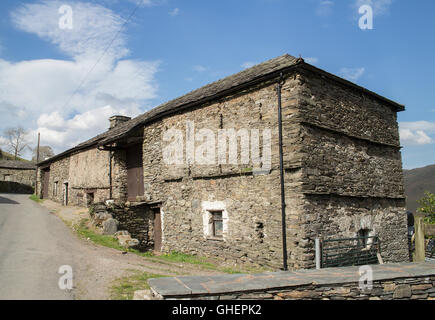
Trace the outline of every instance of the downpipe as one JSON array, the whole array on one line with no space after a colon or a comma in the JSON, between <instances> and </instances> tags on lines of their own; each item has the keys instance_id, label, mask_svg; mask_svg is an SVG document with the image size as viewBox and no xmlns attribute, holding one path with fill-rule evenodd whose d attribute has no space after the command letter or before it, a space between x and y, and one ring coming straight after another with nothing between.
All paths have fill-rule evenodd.
<instances>
[{"instance_id":1,"label":"downpipe","mask_svg":"<svg viewBox=\"0 0 435 320\"><path fill-rule=\"evenodd\" d=\"M283 270L286 271L288 270L287 259L288 261L287 252L286 229L286 215L285 211L286 207L285 198L284 177L283 158L282 128L282 118L281 95L281 90L284 83L283 75L281 72L277 85L278 110L279 147L280 172L281 199L281 204L282 226L282 239L283 261Z\"/></svg>"}]
</instances>

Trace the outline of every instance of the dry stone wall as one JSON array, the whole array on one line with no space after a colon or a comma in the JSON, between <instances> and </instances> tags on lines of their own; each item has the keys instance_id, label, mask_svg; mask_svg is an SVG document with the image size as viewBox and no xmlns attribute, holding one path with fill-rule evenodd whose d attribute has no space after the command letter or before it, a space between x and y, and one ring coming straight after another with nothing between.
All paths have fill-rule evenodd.
<instances>
[{"instance_id":1,"label":"dry stone wall","mask_svg":"<svg viewBox=\"0 0 435 320\"><path fill-rule=\"evenodd\" d=\"M127 230L131 235L131 236L139 241L139 245L135 248L146 251L154 249L154 236L153 232L154 230L153 226L154 218L152 211L148 206L143 204L135 205L130 204L124 205L119 205L115 204L107 207L108 211L118 222L119 220L118 230Z\"/></svg>"},{"instance_id":2,"label":"dry stone wall","mask_svg":"<svg viewBox=\"0 0 435 320\"><path fill-rule=\"evenodd\" d=\"M366 229L372 234L380 237L382 258L387 262L409 261L402 167L396 113L389 105L316 75L304 72L299 77L301 85L299 97L301 128L303 138L302 149L302 192L304 196L304 214L301 223L305 239L301 267L314 267L314 238L323 239L357 237L359 230Z\"/></svg>"},{"instance_id":3,"label":"dry stone wall","mask_svg":"<svg viewBox=\"0 0 435 320\"><path fill-rule=\"evenodd\" d=\"M241 274L205 276L180 276L172 278L156 278L147 280L151 290L137 292L136 297L147 300L155 299L212 300L298 300L302 299L307 300L435 300L435 273L434 262L409 263L374 265L357 267L328 268L317 270L304 270L281 272L273 272L254 274Z\"/></svg>"},{"instance_id":4,"label":"dry stone wall","mask_svg":"<svg viewBox=\"0 0 435 320\"><path fill-rule=\"evenodd\" d=\"M22 169L4 168L0 168L0 181L9 181L18 183L30 186L34 186L35 182L35 170L33 169Z\"/></svg>"},{"instance_id":5,"label":"dry stone wall","mask_svg":"<svg viewBox=\"0 0 435 320\"><path fill-rule=\"evenodd\" d=\"M64 200L65 188L64 182L68 182L69 176L69 169L70 163L69 158L64 158L54 162L50 166L49 180L48 193L48 198L57 202L63 203ZM57 187L54 187L56 183Z\"/></svg>"},{"instance_id":6,"label":"dry stone wall","mask_svg":"<svg viewBox=\"0 0 435 320\"><path fill-rule=\"evenodd\" d=\"M282 261L281 215L280 204L276 83L263 84L258 87L204 106L171 116L145 127L143 148L145 193L143 199L151 203L162 202L163 238L163 251L174 250L194 254L211 256L231 265L242 263L279 266ZM204 165L184 162L180 165L168 165L162 160L163 133L170 129L177 129L183 132L184 143L188 140L187 122L193 123L195 134L202 129L212 129L217 143L219 129L246 129L250 134L252 129L258 129L261 136L264 129L271 130L271 168L266 174L256 175L253 170L255 166L251 158L249 163L241 164L241 145L239 139L238 150L238 165L229 163ZM301 137L297 125L292 125L294 115L297 111L295 98L297 81L289 77L283 90L283 116L286 120L285 124L288 129L285 146L287 152L285 158L287 168L292 168L300 161L299 144L294 142ZM299 232L299 222L302 203L299 198L291 189L296 189L301 185L299 170L286 175L286 184L289 189L287 196L287 222L289 226L288 241L290 250L296 254ZM214 209L224 210L224 239L211 238L207 233L207 212ZM182 156L187 159L185 147ZM203 142L196 141L195 148ZM216 160L219 154L216 148Z\"/></svg>"},{"instance_id":7,"label":"dry stone wall","mask_svg":"<svg viewBox=\"0 0 435 320\"><path fill-rule=\"evenodd\" d=\"M71 188L70 199L74 204L82 206L87 206L89 202L101 202L108 199L110 195L109 168L109 152L105 151L101 151L96 148L92 148L69 156L70 162L68 177L69 175L69 184Z\"/></svg>"},{"instance_id":8,"label":"dry stone wall","mask_svg":"<svg viewBox=\"0 0 435 320\"><path fill-rule=\"evenodd\" d=\"M113 154L112 180L116 219L120 221L120 228L127 230L140 241L142 249L152 249L154 239L151 205L161 205L163 251L177 251L214 257L231 265L242 263L280 267L282 262L282 251L276 79L218 100L170 115L146 125L143 129L143 155L144 195L132 203L127 201L126 151L118 148ZM286 76L282 89L283 156L285 175L287 239L290 268L305 268L314 266L313 248L314 238L354 237L360 228L367 227L381 238L383 258L387 261L407 261L402 167L396 113L387 103L307 71L298 71ZM83 205L85 192L95 188L95 201L103 201L109 197L109 153L93 148L52 163L50 179L69 180L73 203ZM199 150L205 140L196 134L211 129L216 148L210 164L200 164L189 158L188 145L190 140L195 150ZM260 138L261 155L266 154L264 130L270 130L271 166L259 174L252 158L252 142L256 133ZM178 164L168 164L162 155L169 142L163 138L169 130L179 130L182 161ZM227 163L230 157L219 158L219 133L230 129L228 139L237 139L237 163ZM217 210L223 213L223 239L210 236L210 213ZM244 145L238 133L249 133L249 143ZM243 164L241 154L247 150L250 158Z\"/></svg>"},{"instance_id":9,"label":"dry stone wall","mask_svg":"<svg viewBox=\"0 0 435 320\"><path fill-rule=\"evenodd\" d=\"M103 202L110 198L110 187L109 172L110 174L109 159L110 153L106 151L101 151L96 148L91 148L65 157L54 161L49 164L50 173L48 191L48 198L61 203L64 203L65 187L67 182L68 186L68 203L80 206L87 206L91 203ZM40 167L38 170L38 193L41 194L43 187L43 172ZM112 168L114 172L113 176L121 171L117 166L118 163L114 162ZM54 184L57 183L57 188Z\"/></svg>"}]
</instances>

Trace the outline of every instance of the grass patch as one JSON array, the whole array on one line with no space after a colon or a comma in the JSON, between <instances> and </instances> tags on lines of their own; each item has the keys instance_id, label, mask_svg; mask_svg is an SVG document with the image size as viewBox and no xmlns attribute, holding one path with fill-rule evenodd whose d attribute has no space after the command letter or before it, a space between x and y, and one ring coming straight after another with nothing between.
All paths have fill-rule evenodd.
<instances>
[{"instance_id":1,"label":"grass patch","mask_svg":"<svg viewBox=\"0 0 435 320\"><path fill-rule=\"evenodd\" d=\"M231 274L242 273L254 273L264 271L259 268L252 268L246 267L242 269L236 269L229 267L224 267L218 266L212 263L205 257L182 253L174 251L159 255L154 255L152 251L142 252L136 249L122 247L116 238L110 235L103 235L96 232L96 231L89 227L89 219L86 218L81 220L79 224L73 227L81 238L88 239L98 245L107 247L126 252L130 252L153 261L171 265L171 263L185 263L199 266L204 269L218 271Z\"/></svg>"},{"instance_id":2,"label":"grass patch","mask_svg":"<svg viewBox=\"0 0 435 320\"><path fill-rule=\"evenodd\" d=\"M127 250L119 244L117 240L117 239L110 235L105 235L99 234L92 230L87 226L89 219L82 219L79 224L75 227L75 229L79 236L90 240L96 244L104 246L123 251Z\"/></svg>"},{"instance_id":3,"label":"grass patch","mask_svg":"<svg viewBox=\"0 0 435 320\"><path fill-rule=\"evenodd\" d=\"M204 257L181 253L180 252L172 251L172 252L164 254L157 256L157 258L172 262L180 262L198 265L205 266L203 267L211 268L215 269L217 267L215 265L207 261L208 260Z\"/></svg>"},{"instance_id":4,"label":"grass patch","mask_svg":"<svg viewBox=\"0 0 435 320\"><path fill-rule=\"evenodd\" d=\"M165 275L155 274L144 272L134 271L136 272L132 275L120 278L114 281L114 285L111 288L111 300L133 300L134 291L139 290L144 290L149 289L148 279L152 278L165 277Z\"/></svg>"},{"instance_id":5,"label":"grass patch","mask_svg":"<svg viewBox=\"0 0 435 320\"><path fill-rule=\"evenodd\" d=\"M29 199L30 199L38 203L42 203L43 201L43 199L40 199L39 196L38 196L34 194L33 193L30 197L29 195Z\"/></svg>"}]
</instances>

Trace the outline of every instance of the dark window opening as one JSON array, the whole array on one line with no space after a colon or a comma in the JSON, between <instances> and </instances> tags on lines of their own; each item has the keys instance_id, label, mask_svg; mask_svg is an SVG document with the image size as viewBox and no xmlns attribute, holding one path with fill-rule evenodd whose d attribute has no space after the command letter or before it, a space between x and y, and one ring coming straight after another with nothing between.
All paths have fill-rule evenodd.
<instances>
[{"instance_id":1,"label":"dark window opening","mask_svg":"<svg viewBox=\"0 0 435 320\"><path fill-rule=\"evenodd\" d=\"M368 239L370 230L368 229L360 229L358 232L358 240L361 246L366 247L368 244Z\"/></svg>"},{"instance_id":2,"label":"dark window opening","mask_svg":"<svg viewBox=\"0 0 435 320\"><path fill-rule=\"evenodd\" d=\"M212 211L211 214L212 222L212 226L213 236L216 237L223 237L223 222L222 211Z\"/></svg>"},{"instance_id":3,"label":"dark window opening","mask_svg":"<svg viewBox=\"0 0 435 320\"><path fill-rule=\"evenodd\" d=\"M87 193L87 197L86 202L87 200L87 206L89 206L94 203L94 194L93 192L91 193Z\"/></svg>"},{"instance_id":4,"label":"dark window opening","mask_svg":"<svg viewBox=\"0 0 435 320\"><path fill-rule=\"evenodd\" d=\"M258 238L260 241L260 243L263 243L264 235L264 224L261 222L256 222L256 228L255 228Z\"/></svg>"}]
</instances>

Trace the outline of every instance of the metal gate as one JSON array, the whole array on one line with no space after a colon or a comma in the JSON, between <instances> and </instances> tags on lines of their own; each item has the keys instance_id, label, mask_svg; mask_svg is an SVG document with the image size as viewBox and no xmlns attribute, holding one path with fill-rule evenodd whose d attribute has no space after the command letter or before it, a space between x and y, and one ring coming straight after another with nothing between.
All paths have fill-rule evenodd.
<instances>
[{"instance_id":1,"label":"metal gate","mask_svg":"<svg viewBox=\"0 0 435 320\"><path fill-rule=\"evenodd\" d=\"M346 266L354 266L372 264L378 264L378 254L380 254L380 239L376 236L347 238L320 240L321 254L320 260L322 268Z\"/></svg>"}]
</instances>

